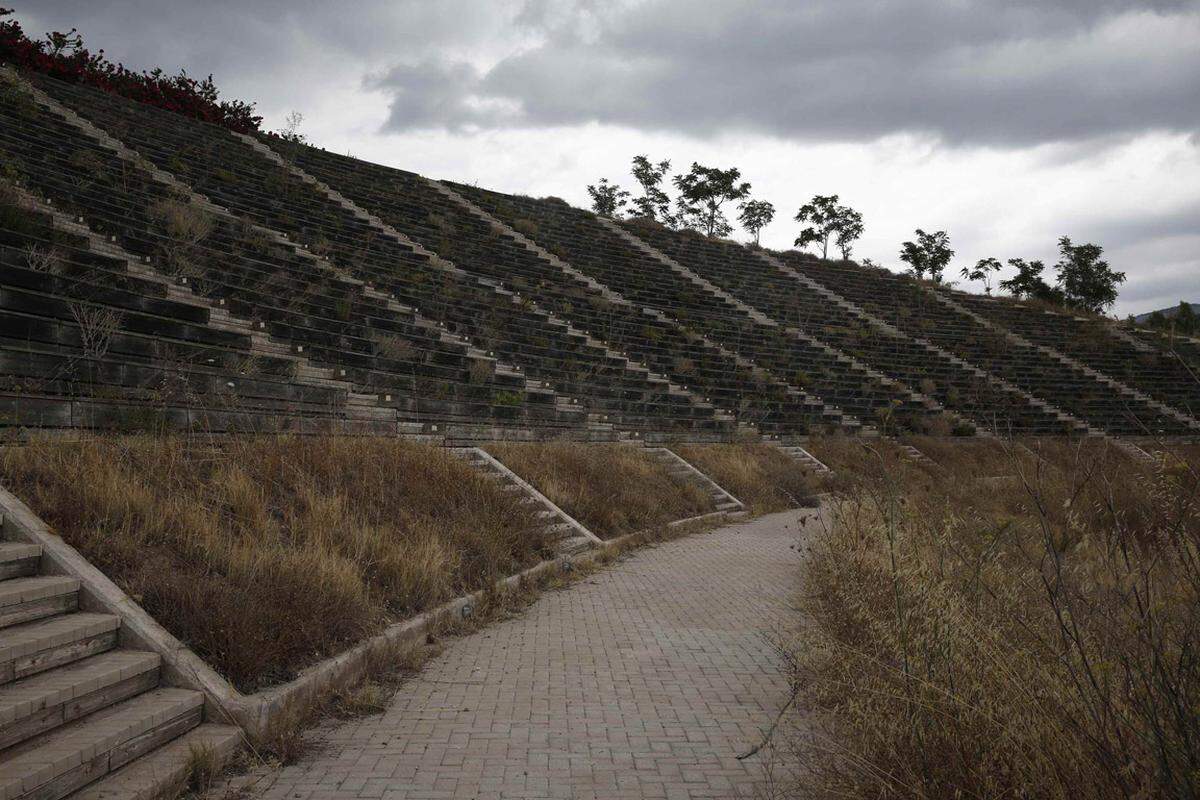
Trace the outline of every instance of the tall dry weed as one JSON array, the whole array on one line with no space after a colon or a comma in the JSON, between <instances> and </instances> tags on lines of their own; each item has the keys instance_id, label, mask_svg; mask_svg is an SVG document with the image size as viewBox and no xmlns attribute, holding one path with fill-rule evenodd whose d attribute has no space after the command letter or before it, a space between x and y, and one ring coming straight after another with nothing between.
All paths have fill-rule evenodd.
<instances>
[{"instance_id":1,"label":"tall dry weed","mask_svg":"<svg viewBox=\"0 0 1200 800\"><path fill-rule=\"evenodd\" d=\"M496 443L487 446L488 451L564 510L602 538L611 538L712 511L714 506L710 497L698 485L674 479L664 466L639 448L622 445L581 445L563 442L546 443Z\"/></svg>"},{"instance_id":2,"label":"tall dry weed","mask_svg":"<svg viewBox=\"0 0 1200 800\"><path fill-rule=\"evenodd\" d=\"M789 648L799 694L793 736L786 738L795 762L806 768L792 793L805 797L1027 797L1072 798L1194 797L1200 789L1200 484L1196 469L1180 459L1145 468L1106 444L1049 440L998 444L962 451L924 443L941 467L892 462L882 453L863 448L850 485L842 486L831 506L834 525L813 543L801 599L807 619Z\"/></svg>"},{"instance_id":3,"label":"tall dry weed","mask_svg":"<svg viewBox=\"0 0 1200 800\"><path fill-rule=\"evenodd\" d=\"M245 691L288 678L300 668L380 629L388 621L420 612L453 596L480 588L554 554L554 546L526 506L463 463L438 448L388 439L320 437L204 438L142 437L88 437L72 442L46 438L0 451L0 480L143 605L156 618Z\"/></svg>"},{"instance_id":4,"label":"tall dry weed","mask_svg":"<svg viewBox=\"0 0 1200 800\"><path fill-rule=\"evenodd\" d=\"M742 444L696 445L679 445L671 448L740 500L754 513L759 514L779 511L794 507L815 505L816 476L780 450L768 444Z\"/></svg>"}]
</instances>

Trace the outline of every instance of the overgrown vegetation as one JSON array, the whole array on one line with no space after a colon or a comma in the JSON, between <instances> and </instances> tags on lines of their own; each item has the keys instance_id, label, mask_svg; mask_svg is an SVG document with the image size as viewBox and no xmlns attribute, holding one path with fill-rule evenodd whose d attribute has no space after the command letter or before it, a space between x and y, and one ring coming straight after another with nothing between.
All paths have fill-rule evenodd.
<instances>
[{"instance_id":1,"label":"overgrown vegetation","mask_svg":"<svg viewBox=\"0 0 1200 800\"><path fill-rule=\"evenodd\" d=\"M727 445L675 445L672 449L741 501L754 514L769 513L795 507L816 505L814 490L817 483L816 477L790 457L778 449L769 445L748 443Z\"/></svg>"},{"instance_id":2,"label":"overgrown vegetation","mask_svg":"<svg viewBox=\"0 0 1200 800\"><path fill-rule=\"evenodd\" d=\"M1177 334L1185 336L1195 336L1200 335L1200 317L1194 309L1195 304L1181 300L1176 308L1170 310L1166 313L1158 309L1147 316L1144 322L1139 323L1130 316L1129 323L1135 325L1141 324L1145 327L1170 334Z\"/></svg>"},{"instance_id":3,"label":"overgrown vegetation","mask_svg":"<svg viewBox=\"0 0 1200 800\"><path fill-rule=\"evenodd\" d=\"M855 464L835 483L830 527L812 541L801 595L804 624L780 649L792 669L795 726L778 729L776 738L803 771L786 793L799 797L1029 797L1074 798L1195 797L1200 788L1200 475L1188 452L1164 453L1158 466L1142 466L1111 446L1055 440L1021 443L942 444L933 440L913 440L938 465L904 462L889 445L838 441L813 445L825 459Z\"/></svg>"},{"instance_id":4,"label":"overgrown vegetation","mask_svg":"<svg viewBox=\"0 0 1200 800\"><path fill-rule=\"evenodd\" d=\"M143 604L147 611L245 692L292 677L295 671L380 630L388 622L418 613L455 596L481 588L553 555L554 547L528 506L440 448L388 439L321 437L219 439L138 436L126 438L88 437L73 442L44 439L0 451L0 479L69 542Z\"/></svg>"},{"instance_id":5,"label":"overgrown vegetation","mask_svg":"<svg viewBox=\"0 0 1200 800\"><path fill-rule=\"evenodd\" d=\"M602 538L611 538L713 511L712 499L696 485L675 480L663 466L638 448L621 445L581 445L551 441L547 443L496 443L485 446L489 452L565 511Z\"/></svg>"},{"instance_id":6,"label":"overgrown vegetation","mask_svg":"<svg viewBox=\"0 0 1200 800\"><path fill-rule=\"evenodd\" d=\"M45 74L60 80L88 85L121 96L245 133L257 132L262 119L255 111L254 105L237 100L221 100L211 75L199 82L182 70L176 75L168 75L158 68L147 72L135 72L106 58L103 50L92 52L87 49L77 31L47 33L44 40L29 39L16 19L3 20L14 12L10 8L0 8L0 61L27 70Z\"/></svg>"}]
</instances>

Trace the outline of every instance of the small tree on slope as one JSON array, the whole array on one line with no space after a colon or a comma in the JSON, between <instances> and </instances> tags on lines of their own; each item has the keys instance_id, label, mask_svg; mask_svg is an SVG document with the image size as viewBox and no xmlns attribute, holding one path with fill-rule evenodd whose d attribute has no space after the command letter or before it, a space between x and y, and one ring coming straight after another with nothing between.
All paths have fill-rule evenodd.
<instances>
[{"instance_id":1,"label":"small tree on slope","mask_svg":"<svg viewBox=\"0 0 1200 800\"><path fill-rule=\"evenodd\" d=\"M748 200L739 206L739 220L743 227L754 236L754 245L759 245L760 231L773 220L775 213L775 208L770 202L763 200Z\"/></svg>"},{"instance_id":2,"label":"small tree on slope","mask_svg":"<svg viewBox=\"0 0 1200 800\"><path fill-rule=\"evenodd\" d=\"M1050 286L1041 277L1044 270L1044 263L1039 260L1032 260L1028 261L1018 258L1008 259L1008 264L1016 270L1016 274L1011 278L1000 282L998 287L1021 299L1037 299L1057 304L1062 302L1061 293L1058 289Z\"/></svg>"},{"instance_id":3,"label":"small tree on slope","mask_svg":"<svg viewBox=\"0 0 1200 800\"><path fill-rule=\"evenodd\" d=\"M837 206L835 232L836 242L844 260L848 260L852 253L853 244L864 232L863 218L861 213L847 206Z\"/></svg>"},{"instance_id":4,"label":"small tree on slope","mask_svg":"<svg viewBox=\"0 0 1200 800\"><path fill-rule=\"evenodd\" d=\"M915 229L917 242L909 241L903 242L900 259L909 264L913 273L919 280L928 275L934 282L941 283L944 270L954 255L954 251L949 246L949 236L944 230L928 233L920 229Z\"/></svg>"},{"instance_id":5,"label":"small tree on slope","mask_svg":"<svg viewBox=\"0 0 1200 800\"><path fill-rule=\"evenodd\" d=\"M1059 238L1060 260L1057 265L1058 275L1058 286L1067 305L1095 313L1102 313L1114 304L1118 296L1117 286L1125 280L1125 274L1111 269L1108 263L1100 258L1104 248L1093 244L1074 245L1068 236Z\"/></svg>"},{"instance_id":6,"label":"small tree on slope","mask_svg":"<svg viewBox=\"0 0 1200 800\"><path fill-rule=\"evenodd\" d=\"M601 178L596 185L589 185L586 190L592 199L592 210L599 215L614 218L619 218L621 208L625 206L629 193L615 184L610 184L606 178Z\"/></svg>"},{"instance_id":7,"label":"small tree on slope","mask_svg":"<svg viewBox=\"0 0 1200 800\"><path fill-rule=\"evenodd\" d=\"M663 160L654 165L644 154L633 157L631 174L643 189L642 195L633 199L634 216L651 221L658 220L670 226L674 221L670 213L670 200L667 194L660 188L661 182L670 169L670 160Z\"/></svg>"},{"instance_id":8,"label":"small tree on slope","mask_svg":"<svg viewBox=\"0 0 1200 800\"><path fill-rule=\"evenodd\" d=\"M815 195L811 201L800 208L794 218L799 223L810 223L793 242L796 247L803 248L811 244L819 244L822 248L822 259L827 258L829 238L837 231L838 219L838 208L837 203L839 198L837 194L828 196Z\"/></svg>"},{"instance_id":9,"label":"small tree on slope","mask_svg":"<svg viewBox=\"0 0 1200 800\"><path fill-rule=\"evenodd\" d=\"M967 280L980 281L984 283L985 290L985 294L991 295L991 274L999 271L1002 267L1001 263L997 258L987 257L989 258L980 259L973 268L969 267L963 267L960 273L963 278Z\"/></svg>"},{"instance_id":10,"label":"small tree on slope","mask_svg":"<svg viewBox=\"0 0 1200 800\"><path fill-rule=\"evenodd\" d=\"M676 176L673 181L680 193L677 202L679 224L700 230L710 237L725 237L733 230L721 209L724 203L741 200L749 195L751 186L748 182L738 182L741 176L737 167L726 170L702 166L694 162L689 173Z\"/></svg>"}]
</instances>

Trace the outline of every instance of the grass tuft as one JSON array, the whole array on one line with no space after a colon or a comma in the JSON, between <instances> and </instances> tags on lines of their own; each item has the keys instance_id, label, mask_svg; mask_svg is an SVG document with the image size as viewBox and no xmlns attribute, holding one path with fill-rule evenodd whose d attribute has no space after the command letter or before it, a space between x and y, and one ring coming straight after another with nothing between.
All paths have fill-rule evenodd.
<instances>
[{"instance_id":1,"label":"grass tuft","mask_svg":"<svg viewBox=\"0 0 1200 800\"><path fill-rule=\"evenodd\" d=\"M671 448L678 454L740 500L754 514L772 513L794 507L809 507L817 505L814 490L817 484L815 476L785 453L769 445L748 443L725 445L678 445Z\"/></svg>"},{"instance_id":2,"label":"grass tuft","mask_svg":"<svg viewBox=\"0 0 1200 800\"><path fill-rule=\"evenodd\" d=\"M625 445L584 445L554 442L550 443L493 443L485 447L490 453L569 514L602 538L607 539L713 511L712 499L698 485L674 479L664 466L639 448Z\"/></svg>"},{"instance_id":3,"label":"grass tuft","mask_svg":"<svg viewBox=\"0 0 1200 800\"><path fill-rule=\"evenodd\" d=\"M934 440L914 442L939 465L903 463L882 443L814 442L814 451L844 473L828 506L832 524L812 540L801 597L804 623L783 649L796 695L791 734L783 736L802 771L789 795L807 797L1024 797L1065 798L1193 797L1200 791L1200 475L1183 457L1164 458L1157 467L1141 465L1106 443L1058 440L940 444Z\"/></svg>"},{"instance_id":4,"label":"grass tuft","mask_svg":"<svg viewBox=\"0 0 1200 800\"><path fill-rule=\"evenodd\" d=\"M301 668L348 647L392 622L421 612L458 595L484 587L553 555L555 542L544 533L529 507L441 448L389 439L320 437L202 438L92 437L70 442L46 438L0 451L0 479L55 530L136 599L167 628L246 693L289 679Z\"/></svg>"}]
</instances>

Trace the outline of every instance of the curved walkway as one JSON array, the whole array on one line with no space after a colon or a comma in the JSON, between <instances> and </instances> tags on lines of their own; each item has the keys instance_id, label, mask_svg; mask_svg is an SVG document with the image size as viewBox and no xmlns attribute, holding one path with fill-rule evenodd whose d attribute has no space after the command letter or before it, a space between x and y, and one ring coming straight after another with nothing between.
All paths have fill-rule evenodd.
<instances>
[{"instance_id":1,"label":"curved walkway","mask_svg":"<svg viewBox=\"0 0 1200 800\"><path fill-rule=\"evenodd\" d=\"M313 798L382 798L388 800L447 798L752 798L764 777L756 757L739 762L735 757L757 743L787 697L787 686L767 637L790 620L789 603L797 587L801 519L816 517L813 510L787 512L646 548L563 591L548 592L520 616L449 643L445 651L399 690L385 713L327 728L315 754L270 776L258 786L268 800L309 800Z\"/></svg>"}]
</instances>

